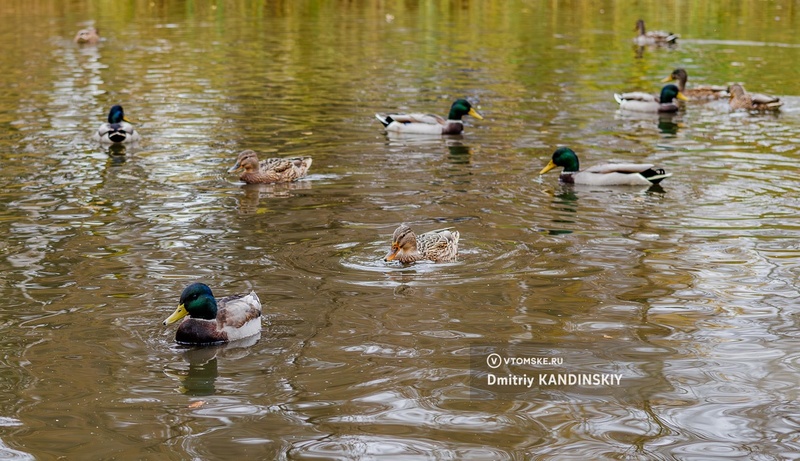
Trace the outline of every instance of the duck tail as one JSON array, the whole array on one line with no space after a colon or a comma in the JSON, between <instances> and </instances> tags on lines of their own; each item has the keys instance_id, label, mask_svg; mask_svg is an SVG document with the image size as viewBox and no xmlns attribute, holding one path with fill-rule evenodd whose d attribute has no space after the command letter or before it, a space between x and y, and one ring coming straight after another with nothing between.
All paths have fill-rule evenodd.
<instances>
[{"instance_id":1,"label":"duck tail","mask_svg":"<svg viewBox=\"0 0 800 461\"><path fill-rule=\"evenodd\" d=\"M388 127L387 126L394 121L391 117L391 116L380 114L375 114L376 118L382 123L384 127Z\"/></svg>"},{"instance_id":2,"label":"duck tail","mask_svg":"<svg viewBox=\"0 0 800 461\"><path fill-rule=\"evenodd\" d=\"M667 173L662 169L651 170L657 174L650 176L648 176L645 178L653 184L659 184L663 180L673 175L671 173Z\"/></svg>"}]
</instances>

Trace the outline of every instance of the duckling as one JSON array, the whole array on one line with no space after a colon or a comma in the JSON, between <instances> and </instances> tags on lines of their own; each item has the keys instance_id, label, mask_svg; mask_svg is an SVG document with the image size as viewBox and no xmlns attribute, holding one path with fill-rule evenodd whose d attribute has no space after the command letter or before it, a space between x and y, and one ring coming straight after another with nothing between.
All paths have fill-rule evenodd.
<instances>
[{"instance_id":1,"label":"duckling","mask_svg":"<svg viewBox=\"0 0 800 461\"><path fill-rule=\"evenodd\" d=\"M108 117L108 122L101 124L99 128L93 137L94 140L106 144L132 144L137 143L140 139L140 135L125 117L122 106L118 105L113 105L110 110Z\"/></svg>"},{"instance_id":2,"label":"duckling","mask_svg":"<svg viewBox=\"0 0 800 461\"><path fill-rule=\"evenodd\" d=\"M271 183L290 182L305 176L312 163L312 157L278 158L269 158L259 162L257 153L252 150L244 150L238 156L235 165L228 170L229 174L243 169L239 179L248 184L260 184Z\"/></svg>"},{"instance_id":3,"label":"duckling","mask_svg":"<svg viewBox=\"0 0 800 461\"><path fill-rule=\"evenodd\" d=\"M430 260L434 262L445 262L455 260L458 253L459 232L446 229L437 230L422 234L418 236L406 225L402 224L393 233L390 253L384 258L386 262L396 260L405 264L421 260Z\"/></svg>"},{"instance_id":4,"label":"duckling","mask_svg":"<svg viewBox=\"0 0 800 461\"><path fill-rule=\"evenodd\" d=\"M176 342L183 344L206 345L223 343L249 337L261 333L261 303L254 290L247 294L234 295L217 299L208 286L202 283L192 283L184 289L181 295L178 307L173 314L163 321L163 325L169 325L189 315L179 326L176 332Z\"/></svg>"},{"instance_id":5,"label":"duckling","mask_svg":"<svg viewBox=\"0 0 800 461\"><path fill-rule=\"evenodd\" d=\"M641 112L665 113L678 112L679 106L673 102L675 98L685 101L689 100L679 90L677 86L670 84L663 87L658 99L652 94L641 92L632 92L620 94L614 94L614 98L620 104L620 109Z\"/></svg>"},{"instance_id":6,"label":"duckling","mask_svg":"<svg viewBox=\"0 0 800 461\"><path fill-rule=\"evenodd\" d=\"M564 167L559 179L562 183L601 186L626 185L642 185L649 186L657 183L672 175L659 168L655 168L653 164L611 163L593 166L586 170L580 171L578 158L574 151L566 147L561 147L554 152L549 163L540 171L539 176L558 166Z\"/></svg>"},{"instance_id":7,"label":"duckling","mask_svg":"<svg viewBox=\"0 0 800 461\"><path fill-rule=\"evenodd\" d=\"M729 105L732 110L736 110L771 111L778 110L783 104L778 97L769 96L761 94L747 93L741 84L734 84L729 87L730 96Z\"/></svg>"},{"instance_id":8,"label":"duckling","mask_svg":"<svg viewBox=\"0 0 800 461\"><path fill-rule=\"evenodd\" d=\"M484 119L471 105L466 99L458 99L452 105L447 119L437 115L417 113L407 114L376 114L376 118L382 123L387 132L392 132L410 134L447 135L456 135L462 133L463 129L462 116L470 115L480 120Z\"/></svg>"}]
</instances>

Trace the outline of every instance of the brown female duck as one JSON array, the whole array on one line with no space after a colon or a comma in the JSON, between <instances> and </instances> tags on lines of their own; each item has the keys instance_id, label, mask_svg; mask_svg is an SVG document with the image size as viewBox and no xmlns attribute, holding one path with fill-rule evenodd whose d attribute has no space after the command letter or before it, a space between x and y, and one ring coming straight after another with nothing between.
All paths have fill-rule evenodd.
<instances>
[{"instance_id":1,"label":"brown female duck","mask_svg":"<svg viewBox=\"0 0 800 461\"><path fill-rule=\"evenodd\" d=\"M243 170L239 177L244 182L250 184L260 184L290 182L306 176L308 170L312 163L312 157L278 158L269 158L259 162L257 153L251 150L245 150L238 155L235 165L228 170L229 174L241 170Z\"/></svg>"},{"instance_id":2,"label":"brown female duck","mask_svg":"<svg viewBox=\"0 0 800 461\"><path fill-rule=\"evenodd\" d=\"M663 83L676 81L680 92L690 99L697 100L713 100L728 97L728 90L726 86L709 85L697 86L687 89L686 84L688 80L688 74L684 68L677 68L670 75L662 80Z\"/></svg>"},{"instance_id":3,"label":"brown female duck","mask_svg":"<svg viewBox=\"0 0 800 461\"><path fill-rule=\"evenodd\" d=\"M412 263L419 260L430 260L434 262L445 262L455 260L458 253L458 241L460 236L459 232L446 229L437 230L422 234L418 236L406 225L402 224L393 233L390 253L384 258L386 262L396 260L402 263Z\"/></svg>"},{"instance_id":4,"label":"brown female duck","mask_svg":"<svg viewBox=\"0 0 800 461\"><path fill-rule=\"evenodd\" d=\"M738 84L734 84L729 87L730 98L729 101L730 109L735 110L762 111L771 111L778 110L783 104L778 97L769 96L761 94L751 93L746 92L742 85Z\"/></svg>"},{"instance_id":5,"label":"brown female duck","mask_svg":"<svg viewBox=\"0 0 800 461\"><path fill-rule=\"evenodd\" d=\"M658 31L651 31L647 32L645 29L645 24L643 19L638 19L635 30L637 30L638 34L633 40L635 44L640 46L651 45L659 45L663 46L676 44L676 42L679 36L670 32Z\"/></svg>"},{"instance_id":6,"label":"brown female duck","mask_svg":"<svg viewBox=\"0 0 800 461\"><path fill-rule=\"evenodd\" d=\"M81 45L86 44L93 45L98 43L100 39L98 30L93 27L87 27L87 28L79 30L74 38L74 42Z\"/></svg>"}]
</instances>

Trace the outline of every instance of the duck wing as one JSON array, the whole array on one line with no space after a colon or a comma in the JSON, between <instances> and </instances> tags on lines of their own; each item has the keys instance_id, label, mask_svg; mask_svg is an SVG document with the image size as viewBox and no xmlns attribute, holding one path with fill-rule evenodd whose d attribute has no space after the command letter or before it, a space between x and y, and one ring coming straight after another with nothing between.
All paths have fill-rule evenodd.
<instances>
[{"instance_id":1,"label":"duck wing","mask_svg":"<svg viewBox=\"0 0 800 461\"><path fill-rule=\"evenodd\" d=\"M653 168L653 164L620 163L606 163L608 164L595 165L585 170L587 172L600 174L621 173L640 173L649 169Z\"/></svg>"},{"instance_id":2,"label":"duck wing","mask_svg":"<svg viewBox=\"0 0 800 461\"><path fill-rule=\"evenodd\" d=\"M252 291L248 294L233 295L217 299L219 310L217 316L217 321L221 327L225 327L240 328L249 322L260 317L262 312L260 301L256 293Z\"/></svg>"},{"instance_id":3,"label":"duck wing","mask_svg":"<svg viewBox=\"0 0 800 461\"><path fill-rule=\"evenodd\" d=\"M412 113L410 114L391 114L387 116L395 121L402 123L417 123L433 125L445 125L447 120L442 117L434 114Z\"/></svg>"},{"instance_id":4,"label":"duck wing","mask_svg":"<svg viewBox=\"0 0 800 461\"><path fill-rule=\"evenodd\" d=\"M418 250L425 258L435 261L447 261L453 259L457 256L457 248L460 235L458 231L452 231L447 229L443 229L422 234L417 237Z\"/></svg>"}]
</instances>

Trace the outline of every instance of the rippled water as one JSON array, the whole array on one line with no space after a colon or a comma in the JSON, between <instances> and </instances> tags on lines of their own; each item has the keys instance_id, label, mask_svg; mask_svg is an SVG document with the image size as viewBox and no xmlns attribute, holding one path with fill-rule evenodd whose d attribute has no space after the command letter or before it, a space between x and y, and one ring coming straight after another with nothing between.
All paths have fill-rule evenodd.
<instances>
[{"instance_id":1,"label":"rippled water","mask_svg":"<svg viewBox=\"0 0 800 461\"><path fill-rule=\"evenodd\" d=\"M798 20L792 2L711 2L689 14L673 5L649 4L634 12L625 3L435 2L366 5L343 2L92 2L51 0L34 6L15 1L0 6L3 73L0 77L0 228L2 232L0 457L23 459L215 459L245 456L254 459L786 459L798 452L798 337L796 323L798 244L800 105ZM265 330L252 342L189 350L173 344L174 328L162 327L187 282L205 281L220 295L255 289L265 304ZM786 103L779 115L731 113L724 102L689 103L683 113L667 118L618 112L611 94L628 89L658 90L661 79L680 65L689 71L689 84L743 82L748 90L780 95ZM611 160L653 162L674 174L658 188L607 188L558 185L556 173L537 177L557 144L575 148L584 166ZM489 352L563 359L559 367L505 366L502 373L596 373L622 375L620 386L538 386L522 390L479 386ZM457 96L469 98L486 119L467 118L465 135L446 139L386 136L373 113L414 109L444 114ZM455 263L384 264L392 232L401 221L421 232L451 226L461 231L461 258ZM225 172L245 147L270 155L310 155L315 159L309 178L289 185L244 186ZM144 137L140 147L110 152L90 142L92 132L113 104L121 103ZM677 48L634 50L629 42L639 15L654 29L669 28L683 35ZM104 42L79 49L70 39L86 23L99 26Z\"/></svg>"}]
</instances>

